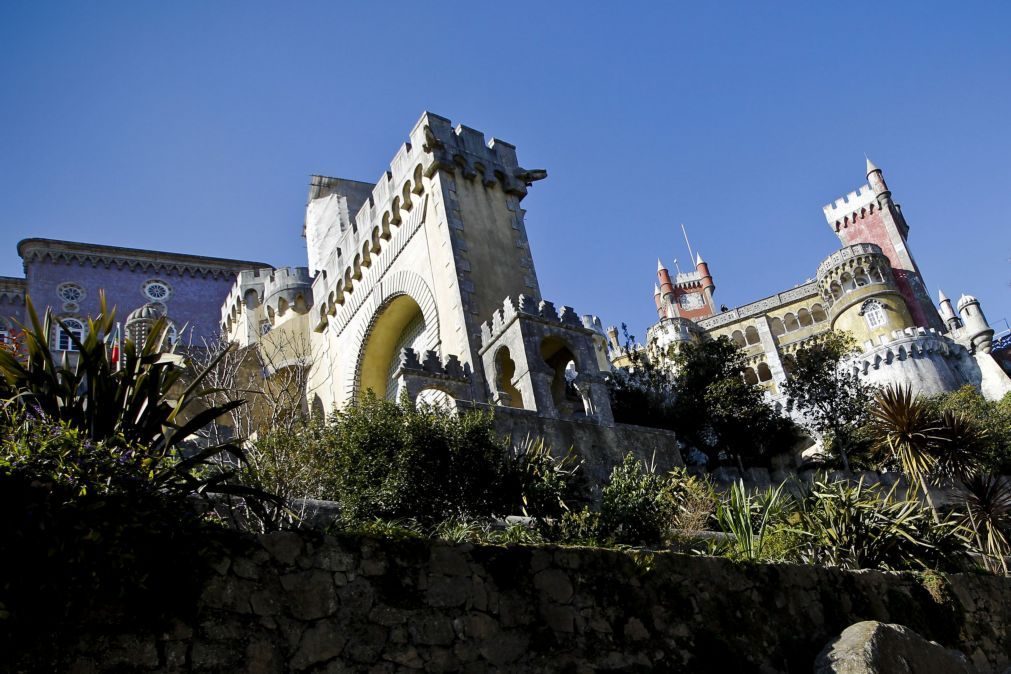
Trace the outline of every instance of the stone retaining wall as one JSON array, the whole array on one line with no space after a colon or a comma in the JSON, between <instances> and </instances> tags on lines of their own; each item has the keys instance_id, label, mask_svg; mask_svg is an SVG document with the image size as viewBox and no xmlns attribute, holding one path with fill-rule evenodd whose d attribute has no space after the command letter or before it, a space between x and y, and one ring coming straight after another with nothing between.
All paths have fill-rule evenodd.
<instances>
[{"instance_id":1,"label":"stone retaining wall","mask_svg":"<svg viewBox=\"0 0 1011 674\"><path fill-rule=\"evenodd\" d=\"M926 637L965 652L981 671L1004 671L1011 651L1011 580L975 574L925 580L913 574L860 573L793 565L749 565L713 558L575 548L451 545L419 540L397 541L286 532L226 541L232 552L220 559L206 581L195 614L157 634L103 634L101 623L82 628L73 670L263 672L302 671L578 671L621 668L696 671L810 672L819 649L848 625L869 619L906 625Z\"/></svg>"}]
</instances>

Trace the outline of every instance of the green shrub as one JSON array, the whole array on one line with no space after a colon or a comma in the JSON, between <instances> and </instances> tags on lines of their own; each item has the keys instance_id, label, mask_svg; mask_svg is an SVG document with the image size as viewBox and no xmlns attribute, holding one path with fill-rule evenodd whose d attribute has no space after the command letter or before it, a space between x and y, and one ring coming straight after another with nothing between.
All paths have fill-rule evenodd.
<instances>
[{"instance_id":1,"label":"green shrub","mask_svg":"<svg viewBox=\"0 0 1011 674\"><path fill-rule=\"evenodd\" d=\"M866 486L862 480L858 482L817 482L808 497L801 500L794 532L801 538L795 554L799 561L851 569L923 569L958 568L964 555L965 545L962 528L954 517L936 521L933 511L916 500L899 498L894 488L884 494L877 485Z\"/></svg>"},{"instance_id":2,"label":"green shrub","mask_svg":"<svg viewBox=\"0 0 1011 674\"><path fill-rule=\"evenodd\" d=\"M741 480L732 485L725 498L719 500L716 505L715 518L721 530L730 535L731 539L724 547L724 552L733 558L754 561L765 559L782 559L788 552L784 547L789 538L775 535L788 519L792 509L792 501L782 492L782 486L752 494L748 492Z\"/></svg>"},{"instance_id":3,"label":"green shrub","mask_svg":"<svg viewBox=\"0 0 1011 674\"><path fill-rule=\"evenodd\" d=\"M946 413L962 417L974 426L980 436L980 445L976 451L976 457L983 471L998 474L1006 474L1011 472L1011 394L1006 395L1001 401L987 401L974 386L967 385L955 391L925 398L924 402L933 417L940 418Z\"/></svg>"},{"instance_id":4,"label":"green shrub","mask_svg":"<svg viewBox=\"0 0 1011 674\"><path fill-rule=\"evenodd\" d=\"M203 572L207 524L202 521L189 498L180 491L167 490L147 473L148 457L144 451L105 442L95 443L67 424L32 418L8 407L0 420L0 535L0 601L6 614L0 621L0 648L14 669L34 670L43 662L47 668L66 655L57 651L60 635L85 621L107 623L110 629L136 627L137 615L151 618L145 626L157 630L169 616L179 616L193 605Z\"/></svg>"},{"instance_id":5,"label":"green shrub","mask_svg":"<svg viewBox=\"0 0 1011 674\"><path fill-rule=\"evenodd\" d=\"M601 526L607 536L617 542L634 545L661 545L668 539L675 515L675 506L670 494L670 481L665 475L657 474L652 466L648 466L629 453L620 464L612 470L609 483L602 489L600 516Z\"/></svg>"},{"instance_id":6,"label":"green shrub","mask_svg":"<svg viewBox=\"0 0 1011 674\"><path fill-rule=\"evenodd\" d=\"M344 521L349 524L377 519L392 521L411 518L426 527L455 518L477 519L526 513L532 516L560 515L577 486L577 463L570 455L556 460L542 441L528 441L514 450L496 434L490 412L468 412L457 415L438 407L415 407L370 397L337 413L326 423L316 423L292 432L266 435L250 450L246 477L251 483L287 496L328 499L339 502Z\"/></svg>"}]
</instances>

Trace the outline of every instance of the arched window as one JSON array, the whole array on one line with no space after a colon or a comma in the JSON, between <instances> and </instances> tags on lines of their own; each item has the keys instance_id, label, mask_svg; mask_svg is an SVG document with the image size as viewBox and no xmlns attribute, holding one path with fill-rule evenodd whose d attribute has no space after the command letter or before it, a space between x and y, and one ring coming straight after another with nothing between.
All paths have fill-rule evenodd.
<instances>
[{"instance_id":1,"label":"arched window","mask_svg":"<svg viewBox=\"0 0 1011 674\"><path fill-rule=\"evenodd\" d=\"M861 287L869 284L870 280L862 268L858 267L858 268L854 270L854 275L855 283L857 287Z\"/></svg>"},{"instance_id":2,"label":"arched window","mask_svg":"<svg viewBox=\"0 0 1011 674\"><path fill-rule=\"evenodd\" d=\"M757 371L758 378L760 382L765 382L771 380L772 378L771 370L768 364L764 362L758 364Z\"/></svg>"},{"instance_id":3,"label":"arched window","mask_svg":"<svg viewBox=\"0 0 1011 674\"><path fill-rule=\"evenodd\" d=\"M744 370L744 379L747 384L752 386L758 384L758 378L753 368L749 367Z\"/></svg>"},{"instance_id":4,"label":"arched window","mask_svg":"<svg viewBox=\"0 0 1011 674\"><path fill-rule=\"evenodd\" d=\"M872 329L880 327L887 323L887 317L885 313L883 305L879 302L875 300L869 300L862 305L860 313L864 317L868 327Z\"/></svg>"},{"instance_id":5,"label":"arched window","mask_svg":"<svg viewBox=\"0 0 1011 674\"><path fill-rule=\"evenodd\" d=\"M779 336L785 333L785 329L783 321L779 317L770 319L770 326L771 332L773 336Z\"/></svg>"},{"instance_id":6,"label":"arched window","mask_svg":"<svg viewBox=\"0 0 1011 674\"><path fill-rule=\"evenodd\" d=\"M805 308L801 308L798 312L798 322L801 327L806 327L812 325L813 321L810 312Z\"/></svg>"},{"instance_id":7,"label":"arched window","mask_svg":"<svg viewBox=\"0 0 1011 674\"><path fill-rule=\"evenodd\" d=\"M814 304L811 309L812 318L816 323L821 322L827 320L827 316L825 311L821 304Z\"/></svg>"},{"instance_id":8,"label":"arched window","mask_svg":"<svg viewBox=\"0 0 1011 674\"><path fill-rule=\"evenodd\" d=\"M731 335L731 339L734 344L739 347L745 347L747 344L743 333L739 330L735 330Z\"/></svg>"},{"instance_id":9,"label":"arched window","mask_svg":"<svg viewBox=\"0 0 1011 674\"><path fill-rule=\"evenodd\" d=\"M842 287L836 282L832 282L830 288L831 294L834 299L838 299L842 297L843 293Z\"/></svg>"},{"instance_id":10,"label":"arched window","mask_svg":"<svg viewBox=\"0 0 1011 674\"><path fill-rule=\"evenodd\" d=\"M72 339L76 337L78 341L83 341L84 337L84 325L80 320L73 318L63 318L56 327L56 341L58 350L67 351L78 351L77 346Z\"/></svg>"},{"instance_id":11,"label":"arched window","mask_svg":"<svg viewBox=\"0 0 1011 674\"><path fill-rule=\"evenodd\" d=\"M787 332L791 332L797 330L800 326L797 317L791 313L787 313L784 318L784 322L785 328Z\"/></svg>"},{"instance_id":12,"label":"arched window","mask_svg":"<svg viewBox=\"0 0 1011 674\"><path fill-rule=\"evenodd\" d=\"M746 344L750 345L757 344L760 340L759 334L757 328L753 326L748 326L745 331Z\"/></svg>"},{"instance_id":13,"label":"arched window","mask_svg":"<svg viewBox=\"0 0 1011 674\"><path fill-rule=\"evenodd\" d=\"M796 366L796 359L792 354L788 354L782 357L782 361L783 369L785 374L788 378L792 375L795 370Z\"/></svg>"},{"instance_id":14,"label":"arched window","mask_svg":"<svg viewBox=\"0 0 1011 674\"><path fill-rule=\"evenodd\" d=\"M842 287L845 292L849 292L855 289L856 285L852 276L848 272L844 272L840 278L840 283Z\"/></svg>"}]
</instances>

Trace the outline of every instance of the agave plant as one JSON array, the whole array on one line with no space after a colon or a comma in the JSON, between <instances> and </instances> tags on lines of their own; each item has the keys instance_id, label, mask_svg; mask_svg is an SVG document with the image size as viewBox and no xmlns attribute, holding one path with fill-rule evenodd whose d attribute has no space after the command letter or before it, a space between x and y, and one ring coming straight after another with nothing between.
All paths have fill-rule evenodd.
<instances>
[{"instance_id":1,"label":"agave plant","mask_svg":"<svg viewBox=\"0 0 1011 674\"><path fill-rule=\"evenodd\" d=\"M100 312L97 318L88 318L86 335L80 337L54 318L50 309L41 321L29 297L25 302L30 325L22 328L23 354L0 350L0 372L16 404L35 414L78 430L91 441L122 449L132 457L140 456L139 468L157 487L178 493L225 494L269 500L265 493L229 482L234 472L223 469L223 460L231 463L244 460L242 449L232 441L199 448L191 442L200 430L244 401L234 401L218 406L206 404L209 391L201 387L214 362L186 382L187 359L171 350L164 351L168 325L165 318L157 319L142 345L126 339L116 361L112 357L109 341L115 322L115 311L108 308L104 293L100 293ZM76 351L55 356L50 340L56 322L72 340ZM212 464L220 470L198 471Z\"/></svg>"}]
</instances>

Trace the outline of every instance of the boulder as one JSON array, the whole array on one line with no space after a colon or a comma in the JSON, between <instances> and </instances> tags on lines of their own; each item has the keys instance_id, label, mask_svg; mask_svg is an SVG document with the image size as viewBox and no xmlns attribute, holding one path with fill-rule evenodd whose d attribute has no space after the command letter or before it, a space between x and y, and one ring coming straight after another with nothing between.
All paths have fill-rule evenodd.
<instances>
[{"instance_id":1,"label":"boulder","mask_svg":"<svg viewBox=\"0 0 1011 674\"><path fill-rule=\"evenodd\" d=\"M850 626L824 648L815 661L815 674L969 674L974 671L964 655L923 638L907 627L873 621L863 621Z\"/></svg>"}]
</instances>

